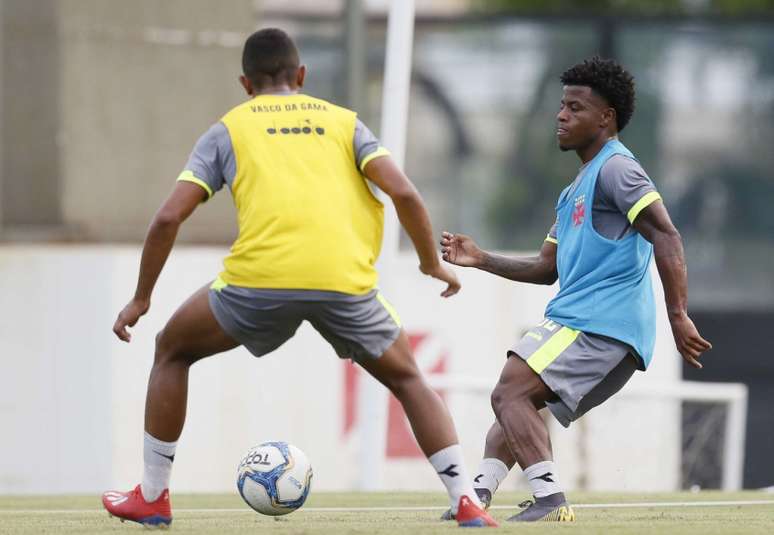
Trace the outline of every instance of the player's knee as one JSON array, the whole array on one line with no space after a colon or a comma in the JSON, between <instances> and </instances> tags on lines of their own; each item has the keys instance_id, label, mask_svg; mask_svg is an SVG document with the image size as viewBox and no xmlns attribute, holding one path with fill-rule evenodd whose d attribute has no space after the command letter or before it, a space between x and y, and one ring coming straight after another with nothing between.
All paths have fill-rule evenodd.
<instances>
[{"instance_id":1,"label":"player's knee","mask_svg":"<svg viewBox=\"0 0 774 535\"><path fill-rule=\"evenodd\" d=\"M154 364L156 365L184 361L184 356L179 346L163 329L157 333L155 340L155 347Z\"/></svg>"},{"instance_id":2,"label":"player's knee","mask_svg":"<svg viewBox=\"0 0 774 535\"><path fill-rule=\"evenodd\" d=\"M502 412L506 403L506 395L499 383L492 392L490 396L490 400L491 406L496 417L499 419L500 415Z\"/></svg>"},{"instance_id":3,"label":"player's knee","mask_svg":"<svg viewBox=\"0 0 774 535\"><path fill-rule=\"evenodd\" d=\"M157 364L165 362L170 358L170 354L169 345L167 342L164 331L163 329L156 334L155 340L154 363Z\"/></svg>"},{"instance_id":4,"label":"player's knee","mask_svg":"<svg viewBox=\"0 0 774 535\"><path fill-rule=\"evenodd\" d=\"M403 370L400 374L396 374L384 382L387 387L398 399L402 399L406 395L419 388L424 388L426 386L418 370Z\"/></svg>"},{"instance_id":5,"label":"player's knee","mask_svg":"<svg viewBox=\"0 0 774 535\"><path fill-rule=\"evenodd\" d=\"M517 386L506 383L499 382L494 389L490 397L491 406L496 416L498 417L507 410L508 407L523 401L526 399L523 392Z\"/></svg>"}]
</instances>

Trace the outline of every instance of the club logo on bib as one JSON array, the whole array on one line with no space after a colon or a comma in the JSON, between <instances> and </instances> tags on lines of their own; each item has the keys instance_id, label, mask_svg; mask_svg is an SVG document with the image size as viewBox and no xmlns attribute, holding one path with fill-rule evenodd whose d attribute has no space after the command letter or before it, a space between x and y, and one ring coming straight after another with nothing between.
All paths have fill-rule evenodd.
<instances>
[{"instance_id":1,"label":"club logo on bib","mask_svg":"<svg viewBox=\"0 0 774 535\"><path fill-rule=\"evenodd\" d=\"M574 208L572 216L573 225L577 227L582 224L585 218L585 193L575 198L574 204Z\"/></svg>"}]
</instances>

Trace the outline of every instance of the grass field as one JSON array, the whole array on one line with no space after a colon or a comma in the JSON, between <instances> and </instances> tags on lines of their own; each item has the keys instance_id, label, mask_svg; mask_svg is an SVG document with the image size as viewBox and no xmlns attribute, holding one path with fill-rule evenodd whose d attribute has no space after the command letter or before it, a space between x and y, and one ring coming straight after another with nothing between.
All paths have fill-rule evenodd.
<instances>
[{"instance_id":1,"label":"grass field","mask_svg":"<svg viewBox=\"0 0 774 535\"><path fill-rule=\"evenodd\" d=\"M445 497L435 493L319 493L311 495L306 505L299 511L278 519L261 516L248 509L237 495L173 495L174 531L195 534L215 533L220 534L266 533L289 534L381 534L408 533L412 535L450 533L457 529L453 524L438 521L445 504ZM571 494L578 520L575 524L512 524L503 522L501 531L540 533L548 531L581 535L601 533L695 535L774 534L774 495L757 492L722 493L718 492L647 494L619 494L575 493ZM108 534L142 532L140 525L109 518L100 505L98 496L0 497L0 534ZM515 504L528 497L521 493L501 493L496 496L492 514L500 522L518 510ZM769 503L744 505L675 505L683 502L696 504L726 501L763 501ZM639 504L631 507L614 507L609 504ZM671 505L641 505L667 503Z\"/></svg>"}]
</instances>

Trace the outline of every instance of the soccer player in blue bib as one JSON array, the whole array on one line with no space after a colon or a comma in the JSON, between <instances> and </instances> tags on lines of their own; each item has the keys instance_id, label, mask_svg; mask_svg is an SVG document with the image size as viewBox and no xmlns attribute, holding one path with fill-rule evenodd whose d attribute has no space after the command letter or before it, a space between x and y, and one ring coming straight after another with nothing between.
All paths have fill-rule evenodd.
<instances>
[{"instance_id":1,"label":"soccer player in blue bib","mask_svg":"<svg viewBox=\"0 0 774 535\"><path fill-rule=\"evenodd\" d=\"M555 470L548 430L538 411L546 406L565 427L621 389L637 369L645 370L651 361L655 337L655 306L649 268L653 256L664 288L667 311L677 349L690 365L701 368L698 358L712 345L701 337L687 313L687 275L681 238L653 184L631 152L618 139L618 133L627 125L634 111L635 90L632 76L615 61L594 58L573 66L562 74L563 94L557 119L556 137L561 151L575 151L583 164L574 180L560 195L556 207L556 219L537 256L512 258L482 251L469 236L444 232L441 239L443 259L450 263L477 268L514 281L541 284L561 283L559 292L548 304L544 319L507 352L507 361L490 399L497 419L486 436L485 453L473 485L486 505L515 462L524 470L535 500L509 521L573 521L576 517L565 496ZM452 518L450 510L443 517Z\"/></svg>"}]
</instances>

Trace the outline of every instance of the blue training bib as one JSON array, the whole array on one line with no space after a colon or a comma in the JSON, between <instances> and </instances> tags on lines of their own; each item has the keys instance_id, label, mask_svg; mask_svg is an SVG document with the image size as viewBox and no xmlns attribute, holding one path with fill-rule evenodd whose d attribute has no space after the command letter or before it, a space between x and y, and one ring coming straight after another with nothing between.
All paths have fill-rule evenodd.
<instances>
[{"instance_id":1,"label":"blue training bib","mask_svg":"<svg viewBox=\"0 0 774 535\"><path fill-rule=\"evenodd\" d=\"M634 158L631 152L618 140L610 140L589 163L576 187L569 186L561 193L556 207L557 217L557 268L559 276L560 291L548 304L545 315L553 321L577 330L609 337L630 345L639 354L646 368L651 362L655 340L655 304L649 267L654 247L638 233L634 232L619 240L613 240L603 237L593 228L592 215L595 187L602 166L612 156L618 154Z\"/></svg>"}]
</instances>

